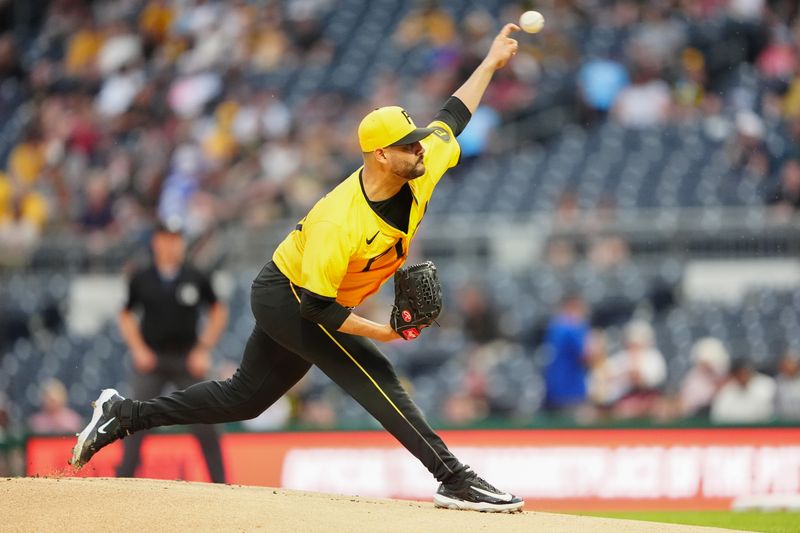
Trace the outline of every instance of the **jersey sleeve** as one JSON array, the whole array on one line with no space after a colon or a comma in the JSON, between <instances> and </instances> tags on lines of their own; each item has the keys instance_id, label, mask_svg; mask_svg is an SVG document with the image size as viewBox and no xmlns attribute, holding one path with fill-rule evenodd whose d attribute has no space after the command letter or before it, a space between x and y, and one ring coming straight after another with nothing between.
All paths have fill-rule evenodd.
<instances>
[{"instance_id":1,"label":"jersey sleeve","mask_svg":"<svg viewBox=\"0 0 800 533\"><path fill-rule=\"evenodd\" d=\"M125 304L125 308L127 311L131 311L138 306L141 302L141 296L139 290L139 274L135 274L130 277L128 284L128 290L127 299Z\"/></svg>"},{"instance_id":2,"label":"jersey sleeve","mask_svg":"<svg viewBox=\"0 0 800 533\"><path fill-rule=\"evenodd\" d=\"M448 124L439 120L435 120L427 126L436 129L431 135L421 141L421 143L425 149L425 164L429 175L432 179L435 185L444 173L458 163L460 156L460 148L454 134Z\"/></svg>"},{"instance_id":3,"label":"jersey sleeve","mask_svg":"<svg viewBox=\"0 0 800 533\"><path fill-rule=\"evenodd\" d=\"M445 103L441 110L435 115L434 120L443 122L449 126L451 131L457 137L464 131L471 118L472 114L463 102L457 96L451 96Z\"/></svg>"},{"instance_id":4,"label":"jersey sleeve","mask_svg":"<svg viewBox=\"0 0 800 533\"><path fill-rule=\"evenodd\" d=\"M211 282L211 275L209 274L201 273L200 292L201 301L208 305L213 305L219 300Z\"/></svg>"},{"instance_id":5,"label":"jersey sleeve","mask_svg":"<svg viewBox=\"0 0 800 533\"><path fill-rule=\"evenodd\" d=\"M300 281L301 287L319 296L335 298L342 280L346 274L351 254L350 244L346 238L346 234L339 225L326 221L319 221L311 223L306 223L301 231L306 232L306 238L303 254Z\"/></svg>"}]
</instances>

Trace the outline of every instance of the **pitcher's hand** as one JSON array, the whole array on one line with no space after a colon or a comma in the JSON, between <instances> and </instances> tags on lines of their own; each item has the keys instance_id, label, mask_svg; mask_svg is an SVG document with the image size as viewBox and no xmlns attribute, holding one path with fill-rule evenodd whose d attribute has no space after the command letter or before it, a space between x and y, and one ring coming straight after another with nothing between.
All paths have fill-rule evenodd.
<instances>
[{"instance_id":1,"label":"pitcher's hand","mask_svg":"<svg viewBox=\"0 0 800 533\"><path fill-rule=\"evenodd\" d=\"M518 41L510 37L513 32L520 31L520 27L512 23L506 24L495 38L487 55L485 60L495 71L505 66L508 62L516 53L518 49Z\"/></svg>"}]
</instances>

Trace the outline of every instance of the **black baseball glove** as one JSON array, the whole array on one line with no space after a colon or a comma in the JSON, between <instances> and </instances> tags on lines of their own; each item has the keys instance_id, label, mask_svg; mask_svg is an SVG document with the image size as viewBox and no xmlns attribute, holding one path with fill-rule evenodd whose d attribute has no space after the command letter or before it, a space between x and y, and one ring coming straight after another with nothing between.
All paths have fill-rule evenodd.
<instances>
[{"instance_id":1,"label":"black baseball glove","mask_svg":"<svg viewBox=\"0 0 800 533\"><path fill-rule=\"evenodd\" d=\"M390 323L392 328L407 340L413 339L419 336L421 330L435 322L442 309L442 291L435 266L430 260L420 264L401 267L394 275L395 302L392 310Z\"/></svg>"}]
</instances>

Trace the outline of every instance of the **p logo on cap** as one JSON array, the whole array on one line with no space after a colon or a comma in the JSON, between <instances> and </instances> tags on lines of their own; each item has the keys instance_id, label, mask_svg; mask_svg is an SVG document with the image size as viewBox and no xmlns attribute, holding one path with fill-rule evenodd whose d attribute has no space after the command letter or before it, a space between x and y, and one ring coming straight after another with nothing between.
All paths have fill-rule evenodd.
<instances>
[{"instance_id":1,"label":"p logo on cap","mask_svg":"<svg viewBox=\"0 0 800 533\"><path fill-rule=\"evenodd\" d=\"M392 146L410 144L421 140L434 132L434 128L417 128L410 116L404 109L398 106L388 106L375 109L364 117L358 127L358 133L360 146L363 152L371 152L377 149Z\"/></svg>"}]
</instances>

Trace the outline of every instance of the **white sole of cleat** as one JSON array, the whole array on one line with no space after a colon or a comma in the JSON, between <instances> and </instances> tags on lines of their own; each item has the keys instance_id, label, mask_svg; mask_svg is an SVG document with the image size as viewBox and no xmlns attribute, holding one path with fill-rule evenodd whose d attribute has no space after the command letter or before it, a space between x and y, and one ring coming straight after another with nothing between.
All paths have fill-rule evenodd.
<instances>
[{"instance_id":1,"label":"white sole of cleat","mask_svg":"<svg viewBox=\"0 0 800 533\"><path fill-rule=\"evenodd\" d=\"M67 462L75 468L80 468L84 465L78 463L81 451L86 440L102 415L102 408L106 401L118 393L115 389L103 389L97 400L92 402L93 412L91 420L81 433L76 434L78 438L77 442L72 451L72 456Z\"/></svg>"},{"instance_id":2,"label":"white sole of cleat","mask_svg":"<svg viewBox=\"0 0 800 533\"><path fill-rule=\"evenodd\" d=\"M479 503L453 499L435 493L433 501L435 507L440 508L460 510L470 510L482 512L493 512L510 513L521 512L524 502L511 503L507 504L492 504L484 502Z\"/></svg>"}]
</instances>

